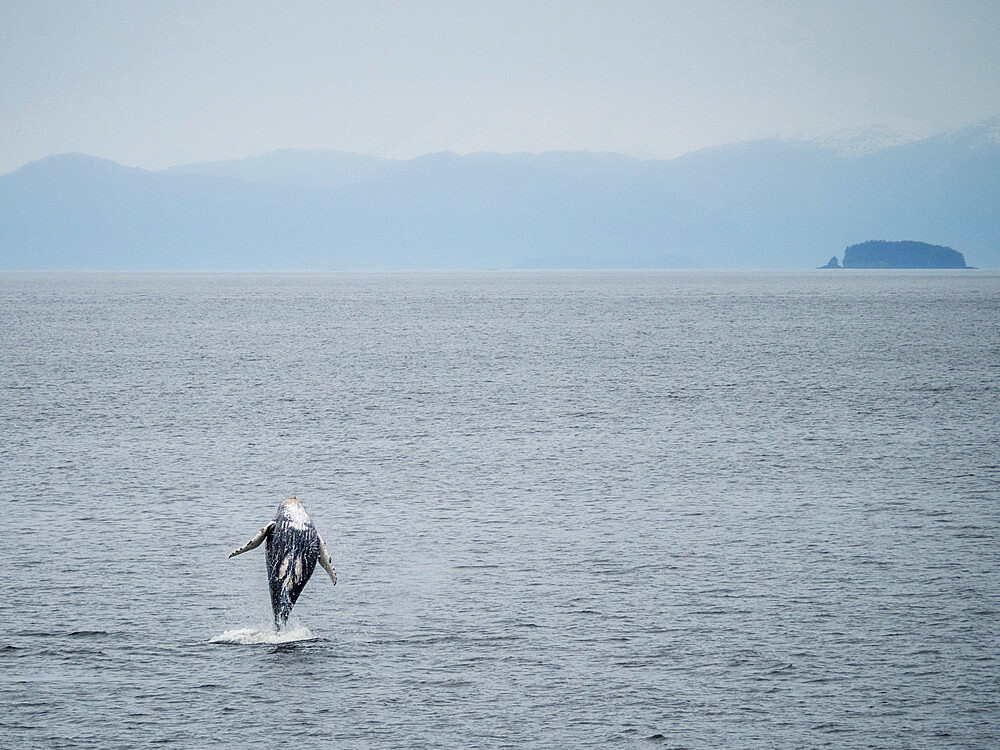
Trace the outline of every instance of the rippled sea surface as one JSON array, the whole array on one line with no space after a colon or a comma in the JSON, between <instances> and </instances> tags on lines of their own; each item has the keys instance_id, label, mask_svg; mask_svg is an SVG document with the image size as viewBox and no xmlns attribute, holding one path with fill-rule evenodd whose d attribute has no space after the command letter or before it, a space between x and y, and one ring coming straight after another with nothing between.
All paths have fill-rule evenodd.
<instances>
[{"instance_id":1,"label":"rippled sea surface","mask_svg":"<svg viewBox=\"0 0 1000 750\"><path fill-rule=\"evenodd\" d=\"M343 748L864 747L998 747L1000 731L1000 274L984 272L826 272L790 273L622 273L230 275L0 274L0 503L3 511L0 616L0 746L55 748L318 746ZM229 560L291 494L301 499L330 548L340 578L336 588L320 570L305 588L287 633L272 634L262 548Z\"/></svg>"}]
</instances>

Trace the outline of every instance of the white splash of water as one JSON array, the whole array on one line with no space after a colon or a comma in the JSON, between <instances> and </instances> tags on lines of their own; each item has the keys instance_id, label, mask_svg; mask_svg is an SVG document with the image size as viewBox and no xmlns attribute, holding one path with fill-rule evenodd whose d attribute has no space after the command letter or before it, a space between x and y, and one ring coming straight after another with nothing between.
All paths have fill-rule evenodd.
<instances>
[{"instance_id":1,"label":"white splash of water","mask_svg":"<svg viewBox=\"0 0 1000 750\"><path fill-rule=\"evenodd\" d=\"M313 640L315 636L309 629L303 626L297 625L287 627L279 631L267 626L234 629L226 631L210 639L211 643L242 645L271 644L281 644L293 642Z\"/></svg>"}]
</instances>

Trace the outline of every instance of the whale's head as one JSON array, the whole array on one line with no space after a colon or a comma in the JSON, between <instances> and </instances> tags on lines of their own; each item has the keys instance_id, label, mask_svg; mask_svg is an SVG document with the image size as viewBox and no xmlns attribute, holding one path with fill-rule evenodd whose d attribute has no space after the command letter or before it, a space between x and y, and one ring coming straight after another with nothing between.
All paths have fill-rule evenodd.
<instances>
[{"instance_id":1,"label":"whale's head","mask_svg":"<svg viewBox=\"0 0 1000 750\"><path fill-rule=\"evenodd\" d=\"M294 528L305 528L310 522L309 517L300 501L294 496L285 500L279 505L278 515L287 517Z\"/></svg>"}]
</instances>

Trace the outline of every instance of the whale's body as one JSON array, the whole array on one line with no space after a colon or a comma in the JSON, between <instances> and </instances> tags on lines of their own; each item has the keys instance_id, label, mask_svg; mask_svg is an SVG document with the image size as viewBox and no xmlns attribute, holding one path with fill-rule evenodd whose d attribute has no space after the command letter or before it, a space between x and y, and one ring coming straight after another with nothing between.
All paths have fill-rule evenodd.
<instances>
[{"instance_id":1,"label":"whale's body","mask_svg":"<svg viewBox=\"0 0 1000 750\"><path fill-rule=\"evenodd\" d=\"M232 557L252 549L266 541L266 563L270 597L276 626L279 630L285 623L295 603L313 572L317 562L326 570L336 585L336 575L325 546L312 521L299 501L294 496L280 504L275 519L261 530L251 541L230 555Z\"/></svg>"}]
</instances>

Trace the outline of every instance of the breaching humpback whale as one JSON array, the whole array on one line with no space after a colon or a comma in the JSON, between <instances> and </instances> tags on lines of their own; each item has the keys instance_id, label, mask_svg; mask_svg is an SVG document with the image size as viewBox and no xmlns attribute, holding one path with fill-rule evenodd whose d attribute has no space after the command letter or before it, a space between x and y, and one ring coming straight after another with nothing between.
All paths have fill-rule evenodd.
<instances>
[{"instance_id":1,"label":"breaching humpback whale","mask_svg":"<svg viewBox=\"0 0 1000 750\"><path fill-rule=\"evenodd\" d=\"M281 630L302 590L312 574L317 562L327 571L333 583L337 583L337 576L324 543L301 503L294 496L280 503L275 519L265 527L245 545L230 554L230 558L255 548L266 540L266 562L270 595L276 628Z\"/></svg>"}]
</instances>

